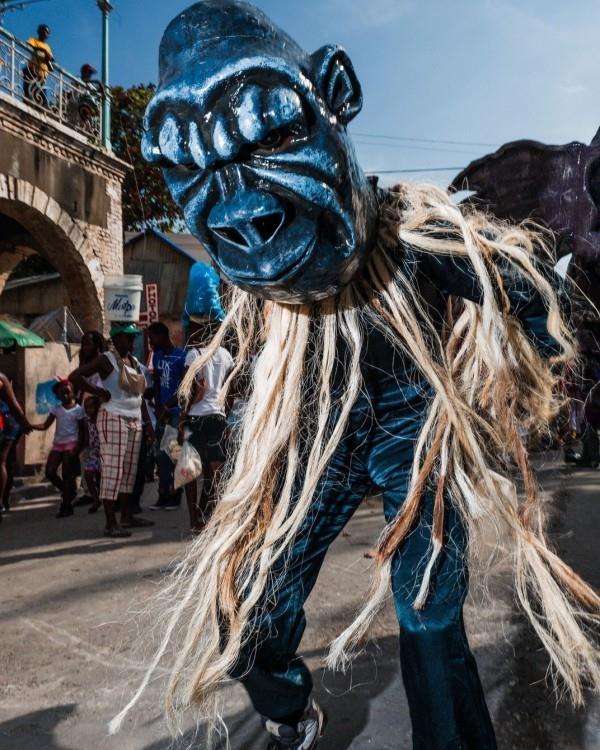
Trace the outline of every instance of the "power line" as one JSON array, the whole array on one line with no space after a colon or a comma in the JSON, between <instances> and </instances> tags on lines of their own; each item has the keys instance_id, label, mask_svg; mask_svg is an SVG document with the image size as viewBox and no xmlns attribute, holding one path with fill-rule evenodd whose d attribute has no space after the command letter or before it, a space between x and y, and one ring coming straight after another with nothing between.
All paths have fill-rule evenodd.
<instances>
[{"instance_id":1,"label":"power line","mask_svg":"<svg viewBox=\"0 0 600 750\"><path fill-rule=\"evenodd\" d=\"M498 148L499 144L480 142L474 142L455 140L451 140L431 139L414 137L396 136L358 132L352 131L353 135L361 137L369 137L390 140L444 144L451 145L466 145L488 147Z\"/></svg>"},{"instance_id":2,"label":"power line","mask_svg":"<svg viewBox=\"0 0 600 750\"><path fill-rule=\"evenodd\" d=\"M448 167L419 168L407 169L397 169L375 170L368 171L364 174L371 175L406 173L433 172L448 171L457 171L465 168L462 166L452 166Z\"/></svg>"},{"instance_id":3,"label":"power line","mask_svg":"<svg viewBox=\"0 0 600 750\"><path fill-rule=\"evenodd\" d=\"M396 143L389 143L371 142L358 139L353 139L354 143L358 145L399 149L404 150L414 150L434 152L472 155L476 153L474 150L464 151L466 150L438 148L427 146L419 146Z\"/></svg>"}]
</instances>

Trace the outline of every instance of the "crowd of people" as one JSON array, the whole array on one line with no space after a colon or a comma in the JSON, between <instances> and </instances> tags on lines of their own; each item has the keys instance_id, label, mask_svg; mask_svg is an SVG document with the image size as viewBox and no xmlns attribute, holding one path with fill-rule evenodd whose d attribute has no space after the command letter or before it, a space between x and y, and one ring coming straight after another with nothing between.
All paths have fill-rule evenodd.
<instances>
[{"instance_id":1,"label":"crowd of people","mask_svg":"<svg viewBox=\"0 0 600 750\"><path fill-rule=\"evenodd\" d=\"M199 533L207 521L214 501L216 485L224 461L227 420L231 399L221 403L220 392L233 363L230 353L221 346L196 379L191 397L185 405L179 403L179 387L188 369L212 334L210 319L191 318L188 331L189 345L184 349L174 346L167 326L159 321L148 327L148 339L152 349L147 367L133 355L135 339L142 331L132 324L116 324L110 329L110 343L97 331L87 331L82 338L78 367L67 376L58 378L52 388L58 403L52 407L45 421L33 424L28 421L6 376L0 375L1 428L0 433L0 499L7 510L11 484L10 455L20 434L55 427L52 445L46 464L45 477L58 489L61 499L56 518L72 516L76 505L89 503L89 514L103 508L105 517L104 535L116 538L129 537L133 528L151 526L154 522L141 516L140 501L146 481L153 481L156 465L158 469L158 494L149 510L170 510L179 508L185 492L192 533ZM189 444L195 452L202 473L177 489L174 480L175 459L164 438L168 428L178 446ZM77 500L79 475L84 495Z\"/></svg>"}]
</instances>

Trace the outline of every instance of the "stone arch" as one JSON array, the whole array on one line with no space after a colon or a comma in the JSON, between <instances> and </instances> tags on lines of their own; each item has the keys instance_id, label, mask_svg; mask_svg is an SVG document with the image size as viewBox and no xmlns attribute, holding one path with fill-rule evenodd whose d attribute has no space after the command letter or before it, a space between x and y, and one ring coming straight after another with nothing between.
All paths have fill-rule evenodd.
<instances>
[{"instance_id":1,"label":"stone arch","mask_svg":"<svg viewBox=\"0 0 600 750\"><path fill-rule=\"evenodd\" d=\"M19 223L33 239L37 251L60 273L68 295L70 309L84 330L89 328L102 329L104 324L103 305L103 269L78 221L73 219L56 201L39 188L24 180L0 174L0 209L0 213ZM17 244L13 252L1 253L7 257L0 264L0 294L2 289L3 262L11 270L22 258L27 249Z\"/></svg>"}]
</instances>

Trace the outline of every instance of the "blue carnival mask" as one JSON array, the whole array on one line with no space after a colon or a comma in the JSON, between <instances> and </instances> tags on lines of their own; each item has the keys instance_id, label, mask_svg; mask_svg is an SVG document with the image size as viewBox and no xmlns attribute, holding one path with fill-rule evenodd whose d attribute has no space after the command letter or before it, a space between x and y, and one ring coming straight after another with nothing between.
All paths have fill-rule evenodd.
<instances>
[{"instance_id":1,"label":"blue carnival mask","mask_svg":"<svg viewBox=\"0 0 600 750\"><path fill-rule=\"evenodd\" d=\"M186 9L169 24L160 45L160 84L146 111L143 153L147 161L162 166L169 190L184 211L186 223L230 282L252 293L282 302L307 302L333 295L353 277L367 253L377 228L376 193L359 167L345 127L362 108L361 88L347 54L339 47L325 46L310 56L254 6L233 0L203 0Z\"/></svg>"}]
</instances>

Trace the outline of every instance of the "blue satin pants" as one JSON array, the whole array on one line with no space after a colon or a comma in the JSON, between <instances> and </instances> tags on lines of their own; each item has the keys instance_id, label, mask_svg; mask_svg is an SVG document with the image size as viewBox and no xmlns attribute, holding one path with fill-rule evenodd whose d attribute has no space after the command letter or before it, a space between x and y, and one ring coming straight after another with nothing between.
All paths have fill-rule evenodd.
<instances>
[{"instance_id":1,"label":"blue satin pants","mask_svg":"<svg viewBox=\"0 0 600 750\"><path fill-rule=\"evenodd\" d=\"M383 491L385 520L392 520L405 499L413 451L428 394L419 385L404 389L401 398L386 399L386 394L399 393L390 382L376 400L363 396L355 407L346 434L322 479L303 529L276 573L279 582L276 595L253 623L253 635L232 674L242 681L258 713L275 721L294 724L306 708L312 688L311 672L296 654L305 628L304 602L312 589L329 546L340 533L373 483ZM462 611L469 584L465 558L466 539L460 518L449 503L445 511L445 549L437 560L425 608L418 612L412 607L431 548L432 494L426 495L419 522L392 561L392 584L396 611L400 626L400 652L402 673L413 727L414 750L496 750L495 738L474 659L465 636Z\"/></svg>"}]
</instances>

